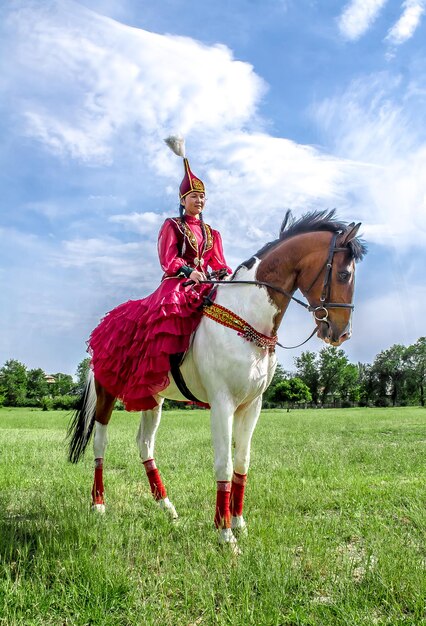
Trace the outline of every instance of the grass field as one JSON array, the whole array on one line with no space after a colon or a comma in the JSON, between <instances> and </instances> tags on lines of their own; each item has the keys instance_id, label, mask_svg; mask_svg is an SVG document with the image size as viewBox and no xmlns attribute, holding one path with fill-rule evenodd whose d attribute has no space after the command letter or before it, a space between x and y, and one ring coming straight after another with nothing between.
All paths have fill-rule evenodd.
<instances>
[{"instance_id":1,"label":"grass field","mask_svg":"<svg viewBox=\"0 0 426 626\"><path fill-rule=\"evenodd\" d=\"M418 408L290 411L264 410L254 437L245 509L250 535L242 543L242 556L236 557L219 547L212 522L215 497L208 411L165 412L159 433L156 458L171 498L181 517L180 525L171 525L152 500L134 442L139 416L117 411L110 425L105 470L108 511L102 518L89 512L92 471L92 452L77 467L66 463L64 435L68 419L66 413L11 409L0 409L0 625L170 625L203 626L212 624L269 626L404 625L426 624L426 494L425 490L426 410Z\"/></svg>"}]
</instances>

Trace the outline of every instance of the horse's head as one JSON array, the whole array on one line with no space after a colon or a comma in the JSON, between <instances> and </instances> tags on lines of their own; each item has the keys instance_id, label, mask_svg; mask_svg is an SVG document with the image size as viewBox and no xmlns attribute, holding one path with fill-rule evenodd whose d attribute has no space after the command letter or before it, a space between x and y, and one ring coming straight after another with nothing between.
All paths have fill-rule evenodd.
<instances>
[{"instance_id":1,"label":"horse's head","mask_svg":"<svg viewBox=\"0 0 426 626\"><path fill-rule=\"evenodd\" d=\"M343 231L329 232L321 231L309 234L312 238L312 251L301 259L297 283L298 287L308 300L318 328L317 336L333 346L338 346L351 337L351 320L353 308L353 298L355 282L355 261L359 259L365 251L365 247L356 237L360 224L351 223Z\"/></svg>"},{"instance_id":2,"label":"horse's head","mask_svg":"<svg viewBox=\"0 0 426 626\"><path fill-rule=\"evenodd\" d=\"M297 220L293 219L291 212L287 211L278 239L265 245L254 258L261 258L256 275L257 279L271 286L268 290L269 296L278 308L274 330L278 328L289 301L288 292L292 293L298 288L309 301L309 310L313 312L318 329L316 334L326 342L337 346L350 337L354 287L355 262L361 260L366 252L366 245L357 236L360 224L347 224L336 219L334 211L316 211L306 214ZM281 286L281 293L275 288Z\"/></svg>"}]
</instances>

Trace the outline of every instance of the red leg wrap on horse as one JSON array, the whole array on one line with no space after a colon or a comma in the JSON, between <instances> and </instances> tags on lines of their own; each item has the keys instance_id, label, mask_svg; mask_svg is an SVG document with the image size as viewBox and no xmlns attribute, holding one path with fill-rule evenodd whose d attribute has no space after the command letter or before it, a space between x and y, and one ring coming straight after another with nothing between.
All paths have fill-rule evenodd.
<instances>
[{"instance_id":1,"label":"red leg wrap on horse","mask_svg":"<svg viewBox=\"0 0 426 626\"><path fill-rule=\"evenodd\" d=\"M95 459L95 466L94 481L92 491L92 504L104 504L104 496L103 473L103 466L102 459Z\"/></svg>"},{"instance_id":2,"label":"red leg wrap on horse","mask_svg":"<svg viewBox=\"0 0 426 626\"><path fill-rule=\"evenodd\" d=\"M243 511L244 492L247 478L247 474L239 474L234 471L231 490L230 503L230 511L232 516L241 516Z\"/></svg>"},{"instance_id":3,"label":"red leg wrap on horse","mask_svg":"<svg viewBox=\"0 0 426 626\"><path fill-rule=\"evenodd\" d=\"M216 508L214 522L217 528L221 529L223 528L231 528L230 502L231 483L226 481L217 481L217 491Z\"/></svg>"},{"instance_id":4,"label":"red leg wrap on horse","mask_svg":"<svg viewBox=\"0 0 426 626\"><path fill-rule=\"evenodd\" d=\"M158 470L155 463L154 459L150 459L146 461L145 460L144 464L146 472L149 482L152 493L156 501L167 497L167 493Z\"/></svg>"}]
</instances>

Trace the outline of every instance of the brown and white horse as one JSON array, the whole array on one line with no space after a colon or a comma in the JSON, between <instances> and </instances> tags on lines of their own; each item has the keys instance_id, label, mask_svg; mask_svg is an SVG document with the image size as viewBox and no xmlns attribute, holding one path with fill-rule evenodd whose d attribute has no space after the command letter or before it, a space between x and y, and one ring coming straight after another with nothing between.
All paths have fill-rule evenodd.
<instances>
[{"instance_id":1,"label":"brown and white horse","mask_svg":"<svg viewBox=\"0 0 426 626\"><path fill-rule=\"evenodd\" d=\"M214 305L207 308L179 370L191 394L211 406L211 429L214 452L214 468L217 485L215 521L221 541L236 546L234 531L247 532L243 513L243 498L250 458L251 439L261 410L262 395L270 383L276 367L275 345L277 331L291 299L298 288L310 304L302 304L314 314L317 335L327 343L337 346L350 337L354 287L355 262L361 260L366 252L365 244L356 237L360 224L347 224L337 220L332 212L311 212L295 222L288 210L278 239L265 245L256 255L238 267L231 279L218 285ZM103 462L107 443L107 429L116 399L95 380L91 373L70 429L70 461L77 462L82 455L94 429L95 476L92 493L92 506L99 511L104 512ZM137 439L141 459L145 467L153 496L172 518L177 518L177 513L167 494L154 460L155 437L161 418L161 406L164 398L185 401L185 397L170 375L170 384L158 395L158 407L142 413Z\"/></svg>"}]
</instances>

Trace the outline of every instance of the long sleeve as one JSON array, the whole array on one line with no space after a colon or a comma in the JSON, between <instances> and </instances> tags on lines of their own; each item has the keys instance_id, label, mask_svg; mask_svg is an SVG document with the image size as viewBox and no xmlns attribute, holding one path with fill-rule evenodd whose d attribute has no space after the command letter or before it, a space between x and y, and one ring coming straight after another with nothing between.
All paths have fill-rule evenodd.
<instances>
[{"instance_id":1,"label":"long sleeve","mask_svg":"<svg viewBox=\"0 0 426 626\"><path fill-rule=\"evenodd\" d=\"M228 274L232 274L232 270L227 264L224 255L222 241L220 233L217 230L212 231L213 235L213 247L211 252L211 256L209 260L209 264L213 271L217 271L221 269L227 269Z\"/></svg>"},{"instance_id":2,"label":"long sleeve","mask_svg":"<svg viewBox=\"0 0 426 626\"><path fill-rule=\"evenodd\" d=\"M158 239L158 253L161 266L166 275L171 276L177 275L181 267L187 265L187 261L179 256L178 241L177 236L169 220L166 220L163 224L160 231Z\"/></svg>"}]
</instances>

